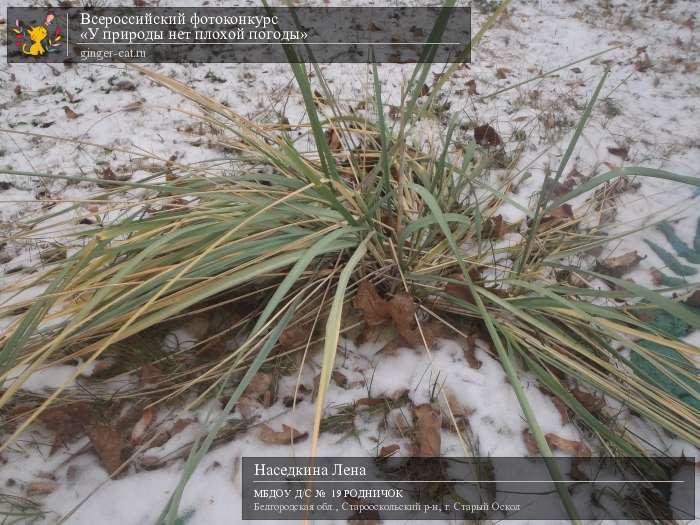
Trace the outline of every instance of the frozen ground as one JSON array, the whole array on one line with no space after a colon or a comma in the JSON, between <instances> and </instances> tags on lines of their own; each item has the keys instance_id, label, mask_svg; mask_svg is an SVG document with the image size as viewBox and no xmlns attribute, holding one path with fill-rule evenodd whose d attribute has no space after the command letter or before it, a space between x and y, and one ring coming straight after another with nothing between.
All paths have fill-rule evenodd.
<instances>
[{"instance_id":1,"label":"frozen ground","mask_svg":"<svg viewBox=\"0 0 700 525\"><path fill-rule=\"evenodd\" d=\"M469 65L460 69L446 87L451 107L467 123L490 123L513 151L523 144L521 166L530 166L531 177L515 196L525 204L549 168L555 169L581 112L607 65L612 71L570 166L587 176L615 166L638 165L661 168L688 176L700 176L700 83L697 3L693 1L514 1L507 15L484 39ZM30 66L2 64L0 72L0 167L12 170L94 177L105 170L137 180L164 166L173 155L183 165L222 154L186 113L197 109L131 69L114 65ZM395 356L378 359L371 344L357 348L345 341L336 367L349 381L344 389L332 383L328 403L335 406L367 397L370 381L373 397L406 391L415 405L425 401L438 370L447 390L467 416L474 440L467 452L498 456L528 454L522 434L527 425L501 368L484 346L475 355L484 365L471 369L458 342L443 340L430 357L423 351L402 348ZM152 524L177 483L182 462L175 461L160 469L146 470L137 464L121 479L110 481L93 453L84 453L86 438L49 456L48 434L37 426L16 447L2 454L0 492L25 494L31 482L48 479L57 483L53 492L41 498L49 524L73 511L68 524ZM150 65L226 104L249 118L268 121L301 119L302 100L293 88L291 71L284 64L242 65ZM308 454L308 440L292 446L262 444L254 427L207 455L187 487L181 508L192 524L235 523L240 515L240 456ZM639 189L622 197L614 223L631 229L668 215L678 220L677 231L686 242L692 241L699 212L691 190L665 182L645 180ZM93 189L89 184L0 175L0 235L11 237L17 221L52 206L57 209L85 196ZM407 456L411 444L392 425L384 429L375 418L359 419L357 436L322 433L320 456L376 456L381 447L396 443ZM364 65L321 66L338 98L346 104L356 104L371 92L370 70ZM294 390L295 376L282 380L277 402L260 412L261 419L277 429L284 423L306 432L314 420L311 401L299 402L294 413L280 401ZM38 251L53 238L10 239L0 253L0 276L9 283L15 270L38 261ZM545 431L574 440L583 439L577 427L562 420L552 401L529 382L525 386ZM641 242L646 237L668 248L662 234L649 229L613 248L617 254L634 248L649 256L630 277L642 284L651 285L650 268L664 268L663 262ZM210 411L219 410L214 405L194 414L158 414L161 420L188 417L196 420L162 446L145 451L142 456L163 458L191 440ZM665 452L698 457L698 450L629 418L642 437ZM381 65L379 69L390 104L398 100L401 84L413 66ZM66 368L45 371L30 384L37 393L62 383ZM443 431L442 455L466 455L453 431ZM435 141L441 128L438 122L423 122L417 141ZM493 97L487 95L563 66L555 73ZM310 387L320 366L313 362L304 371L301 382ZM474 29L484 20L483 7L491 2L475 2ZM516 209L505 209L506 219L516 219ZM612 47L609 53L570 64ZM697 344L697 333L688 339Z\"/></svg>"}]
</instances>

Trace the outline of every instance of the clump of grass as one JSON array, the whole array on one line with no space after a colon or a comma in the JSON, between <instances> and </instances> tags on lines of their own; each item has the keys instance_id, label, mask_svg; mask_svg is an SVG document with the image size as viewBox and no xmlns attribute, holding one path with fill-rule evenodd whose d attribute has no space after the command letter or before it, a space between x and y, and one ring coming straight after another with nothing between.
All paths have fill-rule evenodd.
<instances>
[{"instance_id":1,"label":"clump of grass","mask_svg":"<svg viewBox=\"0 0 700 525\"><path fill-rule=\"evenodd\" d=\"M593 413L571 393L574 385L584 385L621 401L646 420L691 443L700 446L700 413L690 404L635 371L619 348L641 355L687 396L697 399L697 376L641 342L655 342L686 356L697 355L699 349L660 331L628 308L642 300L698 329L700 316L687 306L637 284L569 265L605 239L600 226L585 229L569 202L611 180L630 174L698 185L698 180L648 168L620 168L595 177L556 200L545 190L529 210L512 200L507 192L523 173L511 167L494 186L487 178L495 153L472 142L466 146L453 136L454 124L447 127L441 151L417 151L407 145L408 131L432 105L417 103L431 65L418 64L404 94L396 126L389 126L378 73L373 69L373 96L365 112L346 113L335 103L318 67L314 69L327 107L319 109L305 66L290 61L308 112L307 134L295 140L283 130L253 123L223 105L166 76L143 69L148 77L201 106L200 121L219 130L217 141L235 155L194 165L174 164L143 182L114 181L114 187L99 196L117 197L137 187L144 192L142 204L114 204L109 214L119 218L78 234L83 248L25 285L47 284L46 290L0 338L0 364L5 372L20 365L25 371L0 395L0 407L10 404L30 374L50 364L81 358L76 375L106 354L118 359L125 344L150 331L184 323L213 310L228 312L231 323L216 335L239 334L238 344L206 355L188 347L169 355L171 370L149 394L158 403L196 393L194 404L215 397L225 399L224 409L192 448L179 485L162 520L173 523L186 482L227 421L227 417L257 372L268 361L303 352L316 342L322 345L323 365L319 383L312 448L314 454L319 432L332 423L323 413L340 334L351 329L350 304L362 282L370 282L388 298L406 295L416 307L413 321L423 344L431 344L429 320L437 320L458 335L465 319L478 327L495 351L515 391L543 457L553 456L523 389L519 374L528 371L610 450L621 455L642 456L648 452L630 432L610 428L604 415ZM547 187L557 187L600 92L602 81L584 111L567 151ZM25 417L2 447L8 446L49 406L65 398L71 391L59 387ZM616 292L570 287L555 277L566 271L616 284ZM516 225L504 224L497 211L504 202L519 207L527 218ZM304 340L295 341L294 332L305 334ZM54 220L68 209L45 217ZM41 232L43 219L33 226Z\"/></svg>"},{"instance_id":2,"label":"clump of grass","mask_svg":"<svg viewBox=\"0 0 700 525\"><path fill-rule=\"evenodd\" d=\"M10 494L0 493L0 519L3 524L28 524L40 522L45 518L47 513L41 509L41 505L35 501L31 499Z\"/></svg>"}]
</instances>

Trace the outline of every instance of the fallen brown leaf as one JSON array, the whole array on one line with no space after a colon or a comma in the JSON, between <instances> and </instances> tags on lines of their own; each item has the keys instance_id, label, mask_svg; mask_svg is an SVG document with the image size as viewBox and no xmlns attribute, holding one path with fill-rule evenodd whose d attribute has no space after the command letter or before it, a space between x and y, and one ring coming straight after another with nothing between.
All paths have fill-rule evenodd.
<instances>
[{"instance_id":1,"label":"fallen brown leaf","mask_svg":"<svg viewBox=\"0 0 700 525\"><path fill-rule=\"evenodd\" d=\"M181 432L195 420L188 418L181 418L176 420L171 429L169 433L173 436Z\"/></svg>"},{"instance_id":2,"label":"fallen brown leaf","mask_svg":"<svg viewBox=\"0 0 700 525\"><path fill-rule=\"evenodd\" d=\"M81 115L72 110L69 106L64 106L63 109L65 113L67 119L71 120L76 119L81 116Z\"/></svg>"},{"instance_id":3,"label":"fallen brown leaf","mask_svg":"<svg viewBox=\"0 0 700 525\"><path fill-rule=\"evenodd\" d=\"M120 80L112 85L112 89L116 91L133 91L137 88L134 83L128 80Z\"/></svg>"},{"instance_id":4,"label":"fallen brown leaf","mask_svg":"<svg viewBox=\"0 0 700 525\"><path fill-rule=\"evenodd\" d=\"M383 397L376 397L374 398L367 397L358 399L354 403L355 408L367 407L371 407L384 404L387 404L388 400Z\"/></svg>"},{"instance_id":5,"label":"fallen brown leaf","mask_svg":"<svg viewBox=\"0 0 700 525\"><path fill-rule=\"evenodd\" d=\"M418 457L440 457L441 449L441 424L442 424L440 411L436 409L430 404L423 404L414 408L414 455Z\"/></svg>"},{"instance_id":6,"label":"fallen brown leaf","mask_svg":"<svg viewBox=\"0 0 700 525\"><path fill-rule=\"evenodd\" d=\"M259 412L263 409L263 405L258 401L254 399L247 397L241 397L237 403L236 406L238 410L243 417L248 420L252 419L257 416Z\"/></svg>"},{"instance_id":7,"label":"fallen brown leaf","mask_svg":"<svg viewBox=\"0 0 700 525\"><path fill-rule=\"evenodd\" d=\"M123 443L122 438L118 431L112 426L105 424L97 424L88 431L88 436L92 445L95 449L102 465L111 476L122 465L122 457Z\"/></svg>"},{"instance_id":8,"label":"fallen brown leaf","mask_svg":"<svg viewBox=\"0 0 700 525\"><path fill-rule=\"evenodd\" d=\"M139 383L140 388L157 385L162 378L163 374L160 368L154 364L148 363L143 365L140 370Z\"/></svg>"},{"instance_id":9,"label":"fallen brown leaf","mask_svg":"<svg viewBox=\"0 0 700 525\"><path fill-rule=\"evenodd\" d=\"M58 487L58 483L54 481L48 480L40 480L31 482L27 485L26 492L27 496L47 495L55 491Z\"/></svg>"},{"instance_id":10,"label":"fallen brown leaf","mask_svg":"<svg viewBox=\"0 0 700 525\"><path fill-rule=\"evenodd\" d=\"M284 330L280 336L279 341L280 345L287 349L292 349L305 344L308 339L308 332L297 326L293 326Z\"/></svg>"},{"instance_id":11,"label":"fallen brown leaf","mask_svg":"<svg viewBox=\"0 0 700 525\"><path fill-rule=\"evenodd\" d=\"M468 418L475 413L474 409L468 408L462 405L456 398L452 392L447 394L447 406L441 404L442 412L442 428L451 431L455 431L455 422L460 430L468 426Z\"/></svg>"},{"instance_id":12,"label":"fallen brown leaf","mask_svg":"<svg viewBox=\"0 0 700 525\"><path fill-rule=\"evenodd\" d=\"M389 457L397 453L400 449L400 445L396 444L392 444L381 448L378 456L384 458Z\"/></svg>"},{"instance_id":13,"label":"fallen brown leaf","mask_svg":"<svg viewBox=\"0 0 700 525\"><path fill-rule=\"evenodd\" d=\"M483 364L476 356L476 349L477 351L476 342L479 334L476 332L467 336L467 347L463 351L466 359L471 369L480 369Z\"/></svg>"},{"instance_id":14,"label":"fallen brown leaf","mask_svg":"<svg viewBox=\"0 0 700 525\"><path fill-rule=\"evenodd\" d=\"M131 437L131 442L133 445L137 445L141 442L146 431L151 424L153 420L154 416L154 411L152 407L149 407L144 410L141 417L134 426L132 430Z\"/></svg>"},{"instance_id":15,"label":"fallen brown leaf","mask_svg":"<svg viewBox=\"0 0 700 525\"><path fill-rule=\"evenodd\" d=\"M339 133L334 127L325 132L326 141L332 151L336 152L341 150L342 146Z\"/></svg>"},{"instance_id":16,"label":"fallen brown leaf","mask_svg":"<svg viewBox=\"0 0 700 525\"><path fill-rule=\"evenodd\" d=\"M308 437L308 433L306 432L302 433L295 429L284 424L282 426L282 431L275 431L267 425L263 424L258 435L259 439L265 443L272 444L286 444L298 442Z\"/></svg>"},{"instance_id":17,"label":"fallen brown leaf","mask_svg":"<svg viewBox=\"0 0 700 525\"><path fill-rule=\"evenodd\" d=\"M606 405L604 397L599 397L594 394L583 391L576 388L572 388L571 392L575 399L590 412L593 414L599 414L600 412Z\"/></svg>"},{"instance_id":18,"label":"fallen brown leaf","mask_svg":"<svg viewBox=\"0 0 700 525\"><path fill-rule=\"evenodd\" d=\"M502 144L502 139L493 127L487 124L483 124L485 125L477 126L474 130L474 136L476 143L482 146L487 147L494 146L498 146Z\"/></svg>"},{"instance_id":19,"label":"fallen brown leaf","mask_svg":"<svg viewBox=\"0 0 700 525\"><path fill-rule=\"evenodd\" d=\"M569 422L569 418L568 409L565 403L561 399L557 397L552 395L550 398L555 407L559 413L562 425L563 425Z\"/></svg>"},{"instance_id":20,"label":"fallen brown leaf","mask_svg":"<svg viewBox=\"0 0 700 525\"><path fill-rule=\"evenodd\" d=\"M566 439L552 433L547 433L545 437L550 447L575 455L577 457L591 457L591 451L589 447L582 442Z\"/></svg>"},{"instance_id":21,"label":"fallen brown leaf","mask_svg":"<svg viewBox=\"0 0 700 525\"><path fill-rule=\"evenodd\" d=\"M621 146L617 147L608 147L608 152L623 159L624 160L628 160L629 149L625 146Z\"/></svg>"},{"instance_id":22,"label":"fallen brown leaf","mask_svg":"<svg viewBox=\"0 0 700 525\"><path fill-rule=\"evenodd\" d=\"M635 69L639 72L644 72L652 67L652 63L650 59L646 53L644 53L644 57L634 63Z\"/></svg>"},{"instance_id":23,"label":"fallen brown leaf","mask_svg":"<svg viewBox=\"0 0 700 525\"><path fill-rule=\"evenodd\" d=\"M55 452L59 448L67 445L80 435L86 432L88 427L92 422L95 417L90 404L83 402L70 405L51 407L42 412L39 416L39 422L50 430L54 432L54 438L52 446L51 453Z\"/></svg>"},{"instance_id":24,"label":"fallen brown leaf","mask_svg":"<svg viewBox=\"0 0 700 525\"><path fill-rule=\"evenodd\" d=\"M161 464L161 459L156 456L144 456L140 459L140 463L143 468L147 470L158 468Z\"/></svg>"},{"instance_id":25,"label":"fallen brown leaf","mask_svg":"<svg viewBox=\"0 0 700 525\"><path fill-rule=\"evenodd\" d=\"M354 307L362 311L364 321L370 326L379 326L391 317L388 301L381 298L374 285L365 279L360 285L353 301Z\"/></svg>"},{"instance_id":26,"label":"fallen brown leaf","mask_svg":"<svg viewBox=\"0 0 700 525\"><path fill-rule=\"evenodd\" d=\"M252 379L244 392L242 397L246 397L254 399L264 396L264 394L270 390L273 382L273 375L269 373L258 372Z\"/></svg>"},{"instance_id":27,"label":"fallen brown leaf","mask_svg":"<svg viewBox=\"0 0 700 525\"><path fill-rule=\"evenodd\" d=\"M407 344L405 340L401 336L396 336L387 342L381 349L377 351L375 355L394 356L398 354L398 350L406 346Z\"/></svg>"},{"instance_id":28,"label":"fallen brown leaf","mask_svg":"<svg viewBox=\"0 0 700 525\"><path fill-rule=\"evenodd\" d=\"M412 297L404 293L396 293L389 303L389 313L400 335L404 336L403 332L411 330L415 328L415 320L414 316L417 310L417 307Z\"/></svg>"},{"instance_id":29,"label":"fallen brown leaf","mask_svg":"<svg viewBox=\"0 0 700 525\"><path fill-rule=\"evenodd\" d=\"M585 280L576 273L569 270L563 270L555 272L555 276L558 282L571 284L569 285L579 288L587 288L588 286Z\"/></svg>"},{"instance_id":30,"label":"fallen brown leaf","mask_svg":"<svg viewBox=\"0 0 700 525\"><path fill-rule=\"evenodd\" d=\"M534 435L527 429L522 430L522 437L529 455L532 456L539 456L539 449L536 441Z\"/></svg>"},{"instance_id":31,"label":"fallen brown leaf","mask_svg":"<svg viewBox=\"0 0 700 525\"><path fill-rule=\"evenodd\" d=\"M344 374L339 371L335 370L337 371L333 371L331 375L331 379L336 383L336 385L342 388L346 388L348 383L348 379L347 378Z\"/></svg>"},{"instance_id":32,"label":"fallen brown leaf","mask_svg":"<svg viewBox=\"0 0 700 525\"><path fill-rule=\"evenodd\" d=\"M474 300L467 284L448 283L445 289L445 293L474 305ZM473 281L481 279L481 272L476 267L472 267L468 272L469 277ZM448 276L450 278L459 281L464 281L464 276L460 273L456 273Z\"/></svg>"},{"instance_id":33,"label":"fallen brown leaf","mask_svg":"<svg viewBox=\"0 0 700 525\"><path fill-rule=\"evenodd\" d=\"M700 307L700 290L696 290L686 299L685 304L696 308Z\"/></svg>"},{"instance_id":34,"label":"fallen brown leaf","mask_svg":"<svg viewBox=\"0 0 700 525\"><path fill-rule=\"evenodd\" d=\"M597 261L595 266L594 271L618 278L635 268L646 256L640 256L636 250L616 257L612 257Z\"/></svg>"},{"instance_id":35,"label":"fallen brown leaf","mask_svg":"<svg viewBox=\"0 0 700 525\"><path fill-rule=\"evenodd\" d=\"M411 429L410 424L404 412L400 410L396 410L393 415L389 420L390 427L395 433L397 435L403 438L407 437Z\"/></svg>"},{"instance_id":36,"label":"fallen brown leaf","mask_svg":"<svg viewBox=\"0 0 700 525\"><path fill-rule=\"evenodd\" d=\"M553 219L573 219L574 215L572 206L568 204L564 204L551 211L547 216Z\"/></svg>"},{"instance_id":37,"label":"fallen brown leaf","mask_svg":"<svg viewBox=\"0 0 700 525\"><path fill-rule=\"evenodd\" d=\"M499 214L484 221L482 232L482 236L488 239L501 238L510 231L509 225L504 221L503 216Z\"/></svg>"},{"instance_id":38,"label":"fallen brown leaf","mask_svg":"<svg viewBox=\"0 0 700 525\"><path fill-rule=\"evenodd\" d=\"M470 79L470 80L466 82L467 89L467 93L470 95L478 95L476 81L475 79Z\"/></svg>"},{"instance_id":39,"label":"fallen brown leaf","mask_svg":"<svg viewBox=\"0 0 700 525\"><path fill-rule=\"evenodd\" d=\"M500 79L504 79L507 78L511 71L510 69L503 67L499 68L497 68L496 73L496 78Z\"/></svg>"},{"instance_id":40,"label":"fallen brown leaf","mask_svg":"<svg viewBox=\"0 0 700 525\"><path fill-rule=\"evenodd\" d=\"M574 215L572 206L569 204L564 204L554 209L548 214L543 217L540 223L539 231L545 231L568 223L574 220Z\"/></svg>"}]
</instances>

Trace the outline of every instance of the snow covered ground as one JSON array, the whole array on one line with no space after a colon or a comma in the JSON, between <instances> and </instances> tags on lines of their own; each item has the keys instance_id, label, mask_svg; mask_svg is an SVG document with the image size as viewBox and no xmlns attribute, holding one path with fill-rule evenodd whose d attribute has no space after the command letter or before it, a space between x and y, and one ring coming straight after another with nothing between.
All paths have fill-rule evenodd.
<instances>
[{"instance_id":1,"label":"snow covered ground","mask_svg":"<svg viewBox=\"0 0 700 525\"><path fill-rule=\"evenodd\" d=\"M616 166L643 165L695 177L700 177L700 47L696 1L681 1L516 1L473 54L471 64L460 69L445 87L452 108L466 123L490 123L513 151L522 144L521 166L530 165L531 175L515 197L525 204L542 182L546 169L556 168L584 106L607 66L611 72L570 166L587 176ZM8 65L0 55L0 165L10 170L93 177L107 170L139 181L174 157L182 164L215 157L216 150L187 112L197 108L132 69L116 65ZM345 340L338 353L337 368L348 380L344 388L332 382L327 402L334 407L373 395L392 397L406 391L415 405L426 402L437 373L447 392L468 417L475 451L484 456L523 456L528 452L523 436L527 424L502 369L485 346L476 351L481 368L471 368L459 343L443 339L432 354L406 348L389 357L374 356L377 345L356 346ZM0 493L24 494L37 479L55 482L52 493L40 497L49 524L74 511L66 522L78 524L153 524L176 485L183 465L177 460L150 471L137 463L120 479L110 480L94 454L86 451L87 437L51 455L48 432L37 426L0 459ZM187 84L254 120L273 121L285 116L292 122L301 117L303 104L287 64L149 65ZM208 454L186 488L181 509L191 525L240 522L240 457L308 455L309 440L286 446L262 443L254 427ZM617 210L616 225L630 229L672 215L679 237L691 243L699 213L692 189L656 180L644 180L640 188L624 196ZM0 239L11 236L17 222L52 206L55 210L87 195L93 188L90 184L0 174ZM401 454L410 455L410 443L395 425L381 426L376 418L358 418L354 436L322 433L319 456L376 456L383 445L399 444ZM365 65L323 65L330 86L342 103L354 104L371 93L371 70ZM309 398L292 410L281 401L293 392L297 376L282 379L276 403L260 411L261 420L278 430L283 423L305 432L312 427L313 405ZM37 262L40 250L53 239L11 240L0 250L0 274L7 283L16 277L13 271ZM561 418L553 402L532 383L524 385L544 430L572 440L583 439L578 429ZM213 405L192 414L157 414L160 420L194 419L191 423L160 447L145 451L141 457L164 458L192 440L208 415L220 409ZM644 237L668 248L665 237L651 229L613 246L615 255L633 248L648 256L630 276L640 284L652 285L650 268L664 268L664 263L640 241ZM699 457L698 450L629 418L641 435L666 453ZM378 67L389 104L398 103L401 86L413 66L384 64ZM35 393L61 384L72 367L44 371L30 382ZM460 457L466 452L453 431L443 431L441 454ZM310 388L320 367L320 358L304 369L301 382ZM425 121L419 141L434 141L441 124ZM473 28L485 21L484 7L494 2L474 1ZM552 74L489 98L493 93L553 70ZM509 207L503 211L507 220L517 219L518 210ZM186 5L190 2L162 2L158 5ZM0 0L0 19L7 1ZM698 333L688 339L697 346ZM585 58L614 47L596 58ZM376 5L366 0L352 5Z\"/></svg>"}]
</instances>

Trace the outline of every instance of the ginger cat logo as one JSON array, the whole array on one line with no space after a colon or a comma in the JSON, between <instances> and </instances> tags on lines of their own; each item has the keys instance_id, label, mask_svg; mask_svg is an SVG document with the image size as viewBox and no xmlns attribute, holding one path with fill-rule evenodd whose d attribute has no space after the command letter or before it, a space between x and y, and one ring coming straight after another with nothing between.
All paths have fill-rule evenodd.
<instances>
[{"instance_id":1,"label":"ginger cat logo","mask_svg":"<svg viewBox=\"0 0 700 525\"><path fill-rule=\"evenodd\" d=\"M60 24L52 23L56 17L52 14L48 14L42 24L28 27L24 27L18 19L13 30L16 37L16 44L20 51L23 55L39 57L49 53L58 52L59 48L63 41Z\"/></svg>"}]
</instances>

